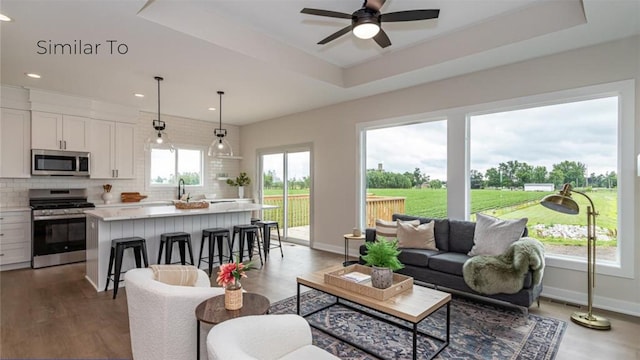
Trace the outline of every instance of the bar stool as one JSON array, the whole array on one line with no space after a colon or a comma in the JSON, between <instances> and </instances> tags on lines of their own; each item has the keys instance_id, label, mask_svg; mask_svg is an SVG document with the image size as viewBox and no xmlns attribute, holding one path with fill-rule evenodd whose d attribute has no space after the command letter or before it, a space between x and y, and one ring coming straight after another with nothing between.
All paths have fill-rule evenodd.
<instances>
[{"instance_id":1,"label":"bar stool","mask_svg":"<svg viewBox=\"0 0 640 360\"><path fill-rule=\"evenodd\" d=\"M226 238L230 251L229 259L232 259L231 250L230 231L225 228L209 228L202 230L202 237L201 241L198 268L200 268L200 265L203 258L202 256L205 240L207 241L209 253L206 261L208 264L209 275L211 276L212 272L214 252L215 252L215 243L217 243L219 264L221 265L223 261L223 239Z\"/></svg>"},{"instance_id":2,"label":"bar stool","mask_svg":"<svg viewBox=\"0 0 640 360\"><path fill-rule=\"evenodd\" d=\"M260 228L256 225L247 224L245 225L235 225L233 228L233 232L230 249L232 249L235 242L235 238L236 234L239 234L239 258L241 263L243 259L244 245L246 239L249 254L249 258L251 261L253 254L253 250L254 242L257 242L258 248L258 252L260 257L261 265L263 265L262 253L261 249L260 240Z\"/></svg>"},{"instance_id":3,"label":"bar stool","mask_svg":"<svg viewBox=\"0 0 640 360\"><path fill-rule=\"evenodd\" d=\"M254 225L258 222L262 220L259 218L251 218L250 223L252 224L250 225Z\"/></svg>"},{"instance_id":4,"label":"bar stool","mask_svg":"<svg viewBox=\"0 0 640 360\"><path fill-rule=\"evenodd\" d=\"M134 252L136 267L141 269L141 254L144 261L145 268L149 266L148 261L146 245L146 239L139 237L129 237L125 238L119 238L111 240L111 245L107 278L105 289L107 291L112 275L113 277L114 286L113 291L113 299L115 299L118 291L122 267L122 262L124 250L128 248L132 248ZM114 264L115 259L115 273L111 272Z\"/></svg>"},{"instance_id":5,"label":"bar stool","mask_svg":"<svg viewBox=\"0 0 640 360\"><path fill-rule=\"evenodd\" d=\"M179 246L180 256L182 265L186 265L185 243L188 248L190 259L191 260L190 265L194 265L194 259L192 250L191 239L190 234L185 232L172 232L170 233L165 233L161 234L160 239L160 246L159 250L157 263L160 264L161 262L163 248L166 242L165 260L165 264L171 264L173 244L177 242Z\"/></svg>"},{"instance_id":6,"label":"bar stool","mask_svg":"<svg viewBox=\"0 0 640 360\"><path fill-rule=\"evenodd\" d=\"M280 233L279 232L279 225L277 221L271 221L265 220L267 221L259 221L255 224L261 227L262 235L264 246L263 246L265 254L265 260L270 253L270 249L276 248L280 248L281 253L281 257L283 257L283 253ZM279 245L270 246L271 234L271 229L275 229L277 232L278 237Z\"/></svg>"}]
</instances>

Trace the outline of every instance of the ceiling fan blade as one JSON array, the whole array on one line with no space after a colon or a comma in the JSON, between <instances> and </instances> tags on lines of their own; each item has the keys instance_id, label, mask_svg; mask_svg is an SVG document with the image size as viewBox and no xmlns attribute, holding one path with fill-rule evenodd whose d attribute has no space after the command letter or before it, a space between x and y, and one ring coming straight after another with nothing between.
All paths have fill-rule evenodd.
<instances>
[{"instance_id":1,"label":"ceiling fan blade","mask_svg":"<svg viewBox=\"0 0 640 360\"><path fill-rule=\"evenodd\" d=\"M391 45L391 42L385 31L381 28L377 35L373 38L378 45L383 48L385 48Z\"/></svg>"},{"instance_id":2,"label":"ceiling fan blade","mask_svg":"<svg viewBox=\"0 0 640 360\"><path fill-rule=\"evenodd\" d=\"M429 19L438 18L440 10L433 9L431 10L413 10L396 12L384 14L380 14L380 22L399 22L408 21L425 20Z\"/></svg>"},{"instance_id":3,"label":"ceiling fan blade","mask_svg":"<svg viewBox=\"0 0 640 360\"><path fill-rule=\"evenodd\" d=\"M330 17L337 18L352 19L352 15L344 13L326 10L318 9L306 8L301 9L301 13L320 16Z\"/></svg>"},{"instance_id":4,"label":"ceiling fan blade","mask_svg":"<svg viewBox=\"0 0 640 360\"><path fill-rule=\"evenodd\" d=\"M381 8L384 4L386 0L365 0L365 4L364 7L377 11L380 11Z\"/></svg>"},{"instance_id":5,"label":"ceiling fan blade","mask_svg":"<svg viewBox=\"0 0 640 360\"><path fill-rule=\"evenodd\" d=\"M351 31L352 27L351 25L350 25L336 32L317 43L319 45L323 45L340 37L346 34Z\"/></svg>"}]
</instances>

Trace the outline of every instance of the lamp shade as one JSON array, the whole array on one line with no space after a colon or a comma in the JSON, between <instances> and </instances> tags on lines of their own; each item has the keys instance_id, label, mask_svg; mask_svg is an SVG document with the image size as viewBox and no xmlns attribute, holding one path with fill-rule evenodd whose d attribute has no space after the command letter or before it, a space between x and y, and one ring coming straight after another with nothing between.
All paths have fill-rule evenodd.
<instances>
[{"instance_id":1,"label":"lamp shade","mask_svg":"<svg viewBox=\"0 0 640 360\"><path fill-rule=\"evenodd\" d=\"M222 137L214 139L209 147L208 152L208 156L218 157L221 156L233 156L233 151L230 145L227 140Z\"/></svg>"},{"instance_id":2,"label":"lamp shade","mask_svg":"<svg viewBox=\"0 0 640 360\"><path fill-rule=\"evenodd\" d=\"M569 196L564 195L560 194L551 194L553 195L548 195L542 199L540 203L545 207L558 212L568 214L574 215L579 213L579 207L577 203Z\"/></svg>"},{"instance_id":3,"label":"lamp shade","mask_svg":"<svg viewBox=\"0 0 640 360\"><path fill-rule=\"evenodd\" d=\"M355 26L352 31L355 36L361 39L370 39L376 36L380 30L380 26L375 23L362 23Z\"/></svg>"},{"instance_id":4,"label":"lamp shade","mask_svg":"<svg viewBox=\"0 0 640 360\"><path fill-rule=\"evenodd\" d=\"M577 203L571 198L572 186L568 183L566 183L558 194L554 194L548 195L543 198L540 203L545 207L558 212L568 214L574 215L579 213L579 207ZM582 195L586 197L586 195L581 193Z\"/></svg>"}]
</instances>

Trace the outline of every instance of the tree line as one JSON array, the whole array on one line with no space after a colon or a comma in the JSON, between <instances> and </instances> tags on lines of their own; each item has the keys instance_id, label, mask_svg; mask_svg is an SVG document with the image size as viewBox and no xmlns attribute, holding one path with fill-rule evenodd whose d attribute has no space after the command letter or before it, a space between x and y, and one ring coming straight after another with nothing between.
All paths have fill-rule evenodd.
<instances>
[{"instance_id":1,"label":"tree line","mask_svg":"<svg viewBox=\"0 0 640 360\"><path fill-rule=\"evenodd\" d=\"M491 168L484 173L477 170L470 170L470 185L472 189L495 188L523 188L526 183L553 183L557 190L565 183L569 183L574 187L586 187L613 188L617 187L617 174L613 171L597 175L593 173L587 176L587 168L585 164L575 161L564 161L552 165L551 172L544 166L535 166L516 160L512 160ZM420 168L415 168L413 172L396 173L375 169L368 169L366 174L367 188L416 188L427 187L438 189L446 185L446 181L431 179L429 175L422 174Z\"/></svg>"}]
</instances>

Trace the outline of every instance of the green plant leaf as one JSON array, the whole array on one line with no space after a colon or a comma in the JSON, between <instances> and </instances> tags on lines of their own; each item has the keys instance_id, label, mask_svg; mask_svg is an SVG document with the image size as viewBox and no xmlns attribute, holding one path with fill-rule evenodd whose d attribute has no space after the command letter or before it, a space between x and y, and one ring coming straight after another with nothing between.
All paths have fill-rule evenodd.
<instances>
[{"instance_id":1,"label":"green plant leaf","mask_svg":"<svg viewBox=\"0 0 640 360\"><path fill-rule=\"evenodd\" d=\"M366 242L365 245L367 249L367 254L362 257L366 264L370 266L387 267L394 271L401 269L405 266L399 261L397 257L400 253L397 247L397 240L389 241L381 237L378 241L372 242Z\"/></svg>"}]
</instances>

